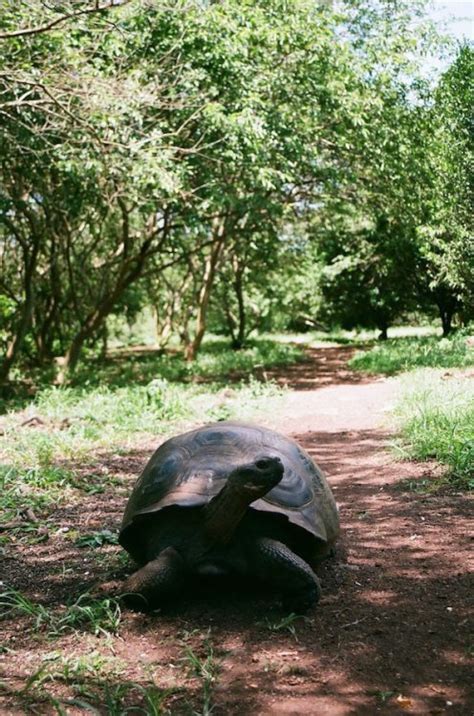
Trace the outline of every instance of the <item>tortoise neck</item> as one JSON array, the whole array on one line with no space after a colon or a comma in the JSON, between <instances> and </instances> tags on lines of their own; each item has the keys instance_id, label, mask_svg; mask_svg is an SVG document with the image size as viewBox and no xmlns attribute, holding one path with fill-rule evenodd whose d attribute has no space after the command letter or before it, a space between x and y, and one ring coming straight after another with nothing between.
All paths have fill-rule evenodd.
<instances>
[{"instance_id":1,"label":"tortoise neck","mask_svg":"<svg viewBox=\"0 0 474 716\"><path fill-rule=\"evenodd\" d=\"M231 538L240 522L244 516L249 505L255 498L250 495L246 496L232 485L227 483L221 490L209 503L205 508L204 527L207 536L213 541L220 543L227 543Z\"/></svg>"}]
</instances>

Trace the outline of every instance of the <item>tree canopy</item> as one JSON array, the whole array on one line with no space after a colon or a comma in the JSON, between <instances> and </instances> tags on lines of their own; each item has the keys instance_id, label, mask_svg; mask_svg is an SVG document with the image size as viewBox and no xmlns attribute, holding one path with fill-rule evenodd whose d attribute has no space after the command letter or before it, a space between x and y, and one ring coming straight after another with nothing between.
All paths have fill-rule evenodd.
<instances>
[{"instance_id":1,"label":"tree canopy","mask_svg":"<svg viewBox=\"0 0 474 716\"><path fill-rule=\"evenodd\" d=\"M58 381L74 371L84 346L98 346L113 313L133 317L146 305L155 310L160 343L178 335L190 360L195 357L209 323L240 347L254 328L290 327L302 320L314 325L377 326L384 336L389 325L411 310L438 311L448 333L455 312L465 321L473 312L472 153L473 47L460 46L452 64L434 87L419 72L419 57L438 42L420 3L347 0L338 4L279 0L265 2L154 0L52 3L13 1L0 19L0 263L0 341L3 351L0 374L5 381L17 363L59 366Z\"/></svg>"}]
</instances>

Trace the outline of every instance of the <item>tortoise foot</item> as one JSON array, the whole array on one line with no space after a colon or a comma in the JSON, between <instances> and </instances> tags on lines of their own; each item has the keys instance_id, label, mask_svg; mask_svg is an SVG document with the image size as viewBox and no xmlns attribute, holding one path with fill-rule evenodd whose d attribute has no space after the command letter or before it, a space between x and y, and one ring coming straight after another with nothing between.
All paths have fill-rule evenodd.
<instances>
[{"instance_id":1,"label":"tortoise foot","mask_svg":"<svg viewBox=\"0 0 474 716\"><path fill-rule=\"evenodd\" d=\"M282 600L282 604L285 611L296 614L303 614L313 607L319 602L321 595L321 589L319 584L319 580L315 579L315 584L294 594L285 594Z\"/></svg>"},{"instance_id":2,"label":"tortoise foot","mask_svg":"<svg viewBox=\"0 0 474 716\"><path fill-rule=\"evenodd\" d=\"M138 611L147 611L155 609L175 596L183 586L185 575L184 561L177 551L172 547L168 547L161 552L156 559L149 562L126 580L121 589L121 598L126 605Z\"/></svg>"}]
</instances>

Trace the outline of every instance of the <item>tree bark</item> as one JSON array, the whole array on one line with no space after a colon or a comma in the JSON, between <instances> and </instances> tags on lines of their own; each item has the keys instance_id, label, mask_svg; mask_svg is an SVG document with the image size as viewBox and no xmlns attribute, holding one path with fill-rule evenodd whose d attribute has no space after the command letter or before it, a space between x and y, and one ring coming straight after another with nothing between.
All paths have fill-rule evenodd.
<instances>
[{"instance_id":1,"label":"tree bark","mask_svg":"<svg viewBox=\"0 0 474 716\"><path fill-rule=\"evenodd\" d=\"M206 329L207 311L218 265L225 242L226 233L225 228L225 218L217 219L215 223L214 233L215 239L205 263L203 281L198 300L198 308L196 320L194 338L188 342L185 348L185 357L188 362L194 361L201 346Z\"/></svg>"},{"instance_id":2,"label":"tree bark","mask_svg":"<svg viewBox=\"0 0 474 716\"><path fill-rule=\"evenodd\" d=\"M18 324L14 335L7 346L5 357L0 367L0 383L7 382L10 371L18 356L24 340L31 324L33 312L35 295L34 288L34 275L36 268L39 251L40 241L35 238L30 257L26 248L24 246L25 265L24 288L24 302L22 307Z\"/></svg>"},{"instance_id":3,"label":"tree bark","mask_svg":"<svg viewBox=\"0 0 474 716\"><path fill-rule=\"evenodd\" d=\"M246 335L246 316L245 303L243 289L243 268L236 261L234 265L235 273L234 284L234 288L236 296L238 309L238 321L237 334L233 344L234 349L239 350L244 346Z\"/></svg>"}]
</instances>

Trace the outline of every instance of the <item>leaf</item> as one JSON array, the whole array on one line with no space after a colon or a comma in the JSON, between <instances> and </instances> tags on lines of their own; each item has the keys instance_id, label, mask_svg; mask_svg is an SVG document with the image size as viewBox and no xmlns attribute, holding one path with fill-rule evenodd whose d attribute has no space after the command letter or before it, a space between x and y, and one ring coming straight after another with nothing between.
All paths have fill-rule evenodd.
<instances>
[{"instance_id":1,"label":"leaf","mask_svg":"<svg viewBox=\"0 0 474 716\"><path fill-rule=\"evenodd\" d=\"M110 531L110 530L105 529L100 531L91 533L78 538L75 542L76 546L83 548L86 547L99 547L105 544L118 544L118 539L116 533Z\"/></svg>"},{"instance_id":2,"label":"leaf","mask_svg":"<svg viewBox=\"0 0 474 716\"><path fill-rule=\"evenodd\" d=\"M403 709L407 710L411 709L413 703L411 699L408 697L404 696L401 694L399 694L396 699L397 704Z\"/></svg>"}]
</instances>

